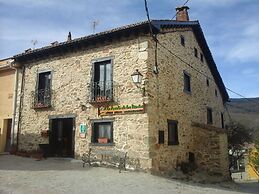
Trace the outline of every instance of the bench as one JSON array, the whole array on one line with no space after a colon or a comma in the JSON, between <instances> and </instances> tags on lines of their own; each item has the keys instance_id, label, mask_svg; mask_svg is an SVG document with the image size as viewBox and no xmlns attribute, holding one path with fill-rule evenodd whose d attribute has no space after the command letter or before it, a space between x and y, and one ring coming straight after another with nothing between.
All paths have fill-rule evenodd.
<instances>
[{"instance_id":1,"label":"bench","mask_svg":"<svg viewBox=\"0 0 259 194\"><path fill-rule=\"evenodd\" d=\"M93 162L94 163L100 162L100 164L104 164L108 165L113 164L111 165L117 166L118 164L119 172L120 174L122 169L126 170L126 164L127 152L122 152L118 150L93 150L91 147L86 154L85 152L82 157L83 164L83 168L87 162L91 167Z\"/></svg>"}]
</instances>

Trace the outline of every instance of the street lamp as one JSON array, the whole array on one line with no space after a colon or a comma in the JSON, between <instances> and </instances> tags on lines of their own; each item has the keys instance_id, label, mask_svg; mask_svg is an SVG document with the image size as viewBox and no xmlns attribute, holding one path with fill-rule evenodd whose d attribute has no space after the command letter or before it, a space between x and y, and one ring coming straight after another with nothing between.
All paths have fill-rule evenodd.
<instances>
[{"instance_id":1,"label":"street lamp","mask_svg":"<svg viewBox=\"0 0 259 194\"><path fill-rule=\"evenodd\" d=\"M137 68L136 70L131 76L134 84L138 84L142 83L142 80L143 76L138 70Z\"/></svg>"}]
</instances>

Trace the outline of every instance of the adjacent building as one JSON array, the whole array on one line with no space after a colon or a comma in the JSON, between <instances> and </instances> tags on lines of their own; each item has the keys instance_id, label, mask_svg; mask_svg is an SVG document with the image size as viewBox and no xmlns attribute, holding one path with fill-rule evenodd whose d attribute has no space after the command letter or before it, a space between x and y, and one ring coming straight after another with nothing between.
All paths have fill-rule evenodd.
<instances>
[{"instance_id":1,"label":"adjacent building","mask_svg":"<svg viewBox=\"0 0 259 194\"><path fill-rule=\"evenodd\" d=\"M19 76L19 97L16 101L20 108L15 117L19 120L15 125L15 130L18 134L18 149L27 151L38 150L40 145L47 145L51 155L80 158L90 148L97 149L120 150L128 153L128 165L154 171L170 171L185 164L194 163L197 167L215 174L228 175L227 138L224 127L225 118L224 113L224 104L229 98L206 41L200 25L198 21L189 21L188 7L178 7L176 20L155 20L142 22L87 36L73 40L70 34L66 42L57 43L38 49L33 50L14 56L16 64L21 68Z\"/></svg>"},{"instance_id":2,"label":"adjacent building","mask_svg":"<svg viewBox=\"0 0 259 194\"><path fill-rule=\"evenodd\" d=\"M13 106L15 102L16 99L14 98L15 94L14 95L15 87L15 80L16 71L12 64L13 59L10 58L6 59L0 60L0 153L9 151L12 143L13 135L12 129L13 129L12 121L14 116L14 110Z\"/></svg>"}]
</instances>

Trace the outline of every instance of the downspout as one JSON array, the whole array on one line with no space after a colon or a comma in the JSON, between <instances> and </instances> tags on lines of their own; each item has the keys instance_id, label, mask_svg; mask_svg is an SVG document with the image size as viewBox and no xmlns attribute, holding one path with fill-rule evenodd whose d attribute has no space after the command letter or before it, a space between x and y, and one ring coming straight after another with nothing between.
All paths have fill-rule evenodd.
<instances>
[{"instance_id":1,"label":"downspout","mask_svg":"<svg viewBox=\"0 0 259 194\"><path fill-rule=\"evenodd\" d=\"M21 114L22 105L24 93L24 81L25 67L23 64L22 71L22 75L21 86L20 97L20 101L18 113L19 113L18 117L18 121L17 134L17 142L16 140L17 149L18 151L19 139L20 130Z\"/></svg>"},{"instance_id":2,"label":"downspout","mask_svg":"<svg viewBox=\"0 0 259 194\"><path fill-rule=\"evenodd\" d=\"M17 104L17 96L18 80L18 69L14 67L13 68L14 61L12 61L10 65L10 68L15 70L15 74L14 89L13 107L12 115L12 119L11 134L12 134L11 139L11 146L15 145L14 144L15 134L15 119Z\"/></svg>"}]
</instances>

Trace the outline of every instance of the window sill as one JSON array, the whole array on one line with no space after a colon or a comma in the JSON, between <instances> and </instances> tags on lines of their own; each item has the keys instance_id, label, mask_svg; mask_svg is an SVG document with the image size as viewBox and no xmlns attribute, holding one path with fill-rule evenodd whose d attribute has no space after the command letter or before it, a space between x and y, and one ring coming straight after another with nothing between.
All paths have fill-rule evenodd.
<instances>
[{"instance_id":1,"label":"window sill","mask_svg":"<svg viewBox=\"0 0 259 194\"><path fill-rule=\"evenodd\" d=\"M90 146L115 146L115 143L90 143Z\"/></svg>"},{"instance_id":2,"label":"window sill","mask_svg":"<svg viewBox=\"0 0 259 194\"><path fill-rule=\"evenodd\" d=\"M43 105L41 106L33 106L33 109L47 109L52 107L49 105Z\"/></svg>"},{"instance_id":3,"label":"window sill","mask_svg":"<svg viewBox=\"0 0 259 194\"><path fill-rule=\"evenodd\" d=\"M175 143L168 143L168 146L175 146L179 145L179 142Z\"/></svg>"}]
</instances>

